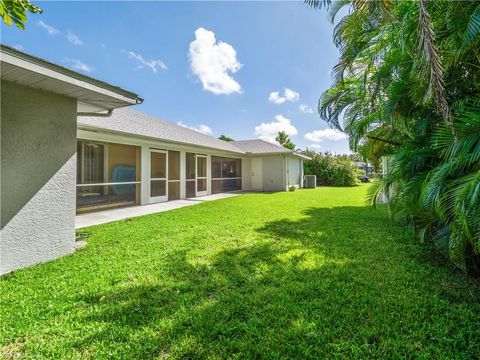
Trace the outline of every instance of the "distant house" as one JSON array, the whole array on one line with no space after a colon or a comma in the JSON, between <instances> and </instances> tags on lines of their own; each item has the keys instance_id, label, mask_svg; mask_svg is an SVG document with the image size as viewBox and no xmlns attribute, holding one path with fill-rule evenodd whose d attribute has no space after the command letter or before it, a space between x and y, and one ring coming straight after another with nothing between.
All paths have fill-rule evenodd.
<instances>
[{"instance_id":1,"label":"distant house","mask_svg":"<svg viewBox=\"0 0 480 360\"><path fill-rule=\"evenodd\" d=\"M303 161L306 157L291 150L260 140L226 142L127 108L144 101L135 94L3 45L0 49L1 77L1 201L0 274L72 253L75 249L75 214L79 212L94 211L132 205L141 205L231 191L286 191L290 186L303 187Z\"/></svg>"},{"instance_id":2,"label":"distant house","mask_svg":"<svg viewBox=\"0 0 480 360\"><path fill-rule=\"evenodd\" d=\"M359 169L366 171L366 173L372 173L373 171L373 167L367 163L363 162L354 162L356 168Z\"/></svg>"}]
</instances>

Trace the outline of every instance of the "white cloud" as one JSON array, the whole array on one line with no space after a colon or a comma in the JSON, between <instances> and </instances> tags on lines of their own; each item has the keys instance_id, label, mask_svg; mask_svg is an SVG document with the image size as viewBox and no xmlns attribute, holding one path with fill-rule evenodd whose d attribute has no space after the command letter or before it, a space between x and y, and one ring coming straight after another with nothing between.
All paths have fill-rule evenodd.
<instances>
[{"instance_id":1,"label":"white cloud","mask_svg":"<svg viewBox=\"0 0 480 360\"><path fill-rule=\"evenodd\" d=\"M208 126L204 124L201 124L197 126L189 126L185 124L180 121L181 122L177 122L177 125L193 130L206 135L213 135L213 130Z\"/></svg>"},{"instance_id":2,"label":"white cloud","mask_svg":"<svg viewBox=\"0 0 480 360\"><path fill-rule=\"evenodd\" d=\"M284 97L285 97L287 101L291 101L291 102L299 100L300 96L301 95L297 92L293 90L286 88L284 90Z\"/></svg>"},{"instance_id":3,"label":"white cloud","mask_svg":"<svg viewBox=\"0 0 480 360\"><path fill-rule=\"evenodd\" d=\"M83 63L79 60L78 59L66 58L64 61L64 62L69 63L72 68L74 69L88 73L91 73L94 69L94 68L90 66Z\"/></svg>"},{"instance_id":4,"label":"white cloud","mask_svg":"<svg viewBox=\"0 0 480 360\"><path fill-rule=\"evenodd\" d=\"M157 73L158 70L168 70L167 66L164 62L159 59L155 60L145 60L143 56L141 54L137 54L131 51L126 52L124 51L128 56L128 57L137 61L137 65L136 69L142 69L146 67L153 71L153 73Z\"/></svg>"},{"instance_id":5,"label":"white cloud","mask_svg":"<svg viewBox=\"0 0 480 360\"><path fill-rule=\"evenodd\" d=\"M83 41L74 33L69 31L67 34L67 38L69 42L75 45L83 45Z\"/></svg>"},{"instance_id":6,"label":"white cloud","mask_svg":"<svg viewBox=\"0 0 480 360\"><path fill-rule=\"evenodd\" d=\"M55 35L59 33L60 31L57 29L47 24L41 20L39 20L37 24L39 26L46 30L49 34L50 35Z\"/></svg>"},{"instance_id":7,"label":"white cloud","mask_svg":"<svg viewBox=\"0 0 480 360\"><path fill-rule=\"evenodd\" d=\"M298 133L296 128L292 124L290 120L281 115L275 115L275 121L268 123L262 123L258 126L255 127L255 136L263 140L275 143L275 138L280 131L284 131L289 136L295 135Z\"/></svg>"},{"instance_id":8,"label":"white cloud","mask_svg":"<svg viewBox=\"0 0 480 360\"><path fill-rule=\"evenodd\" d=\"M268 100L273 103L277 104L281 104L287 101L292 102L299 100L300 96L301 95L297 92L293 90L286 88L285 88L282 96L279 91L275 91L270 93L269 98Z\"/></svg>"},{"instance_id":9,"label":"white cloud","mask_svg":"<svg viewBox=\"0 0 480 360\"><path fill-rule=\"evenodd\" d=\"M307 105L302 103L299 107L299 111L303 113L313 114L313 109Z\"/></svg>"},{"instance_id":10,"label":"white cloud","mask_svg":"<svg viewBox=\"0 0 480 360\"><path fill-rule=\"evenodd\" d=\"M285 102L286 100L284 97L280 96L278 91L274 92L271 92L269 96L269 101L274 103L277 104L281 104Z\"/></svg>"},{"instance_id":11,"label":"white cloud","mask_svg":"<svg viewBox=\"0 0 480 360\"><path fill-rule=\"evenodd\" d=\"M217 95L222 94L242 93L241 85L230 75L237 72L243 66L237 59L236 51L230 44L220 41L217 43L214 32L205 29L201 27L195 31L195 39L190 43L189 50L189 57L192 72L199 78L203 85L203 89Z\"/></svg>"},{"instance_id":12,"label":"white cloud","mask_svg":"<svg viewBox=\"0 0 480 360\"><path fill-rule=\"evenodd\" d=\"M340 131L328 128L329 129L319 130L315 130L312 132L306 133L304 136L307 140L315 142L321 142L324 140L329 140L336 141L341 140L346 138L347 136L346 134Z\"/></svg>"},{"instance_id":13,"label":"white cloud","mask_svg":"<svg viewBox=\"0 0 480 360\"><path fill-rule=\"evenodd\" d=\"M321 149L322 147L321 145L317 144L311 144L306 147L308 148L312 148Z\"/></svg>"}]
</instances>

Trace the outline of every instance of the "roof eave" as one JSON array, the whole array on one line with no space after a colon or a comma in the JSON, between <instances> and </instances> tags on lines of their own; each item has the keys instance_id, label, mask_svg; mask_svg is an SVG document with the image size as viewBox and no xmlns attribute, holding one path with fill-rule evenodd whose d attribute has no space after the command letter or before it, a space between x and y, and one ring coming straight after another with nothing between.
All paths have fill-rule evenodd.
<instances>
[{"instance_id":1,"label":"roof eave","mask_svg":"<svg viewBox=\"0 0 480 360\"><path fill-rule=\"evenodd\" d=\"M254 157L263 156L280 155L286 155L293 154L290 152L264 152L260 153L246 152L246 155L249 156Z\"/></svg>"},{"instance_id":2,"label":"roof eave","mask_svg":"<svg viewBox=\"0 0 480 360\"><path fill-rule=\"evenodd\" d=\"M291 154L301 158L305 160L311 160L311 158L307 156L297 152L294 152Z\"/></svg>"},{"instance_id":3,"label":"roof eave","mask_svg":"<svg viewBox=\"0 0 480 360\"><path fill-rule=\"evenodd\" d=\"M76 86L111 97L123 103L124 104L117 107L139 104L144 100L134 93L115 86L69 69L37 57L12 48L12 47L0 44L0 61L53 79L75 85Z\"/></svg>"},{"instance_id":4,"label":"roof eave","mask_svg":"<svg viewBox=\"0 0 480 360\"><path fill-rule=\"evenodd\" d=\"M108 129L82 124L78 124L76 129L81 130L99 132L116 135L121 135L141 139L157 141L172 144L176 144L184 146L192 146L201 148L206 149L211 151L214 150L234 154L238 156L244 156L247 154L243 152L238 152L231 150L223 149L201 145L184 142L165 139L149 136L131 133L130 132L115 130Z\"/></svg>"}]
</instances>

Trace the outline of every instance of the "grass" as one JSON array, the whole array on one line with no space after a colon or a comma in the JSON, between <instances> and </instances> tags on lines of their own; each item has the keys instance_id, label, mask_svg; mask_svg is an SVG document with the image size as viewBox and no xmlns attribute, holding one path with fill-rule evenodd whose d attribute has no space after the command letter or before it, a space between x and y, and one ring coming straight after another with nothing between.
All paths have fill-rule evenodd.
<instances>
[{"instance_id":1,"label":"grass","mask_svg":"<svg viewBox=\"0 0 480 360\"><path fill-rule=\"evenodd\" d=\"M398 358L402 357L435 358L475 358L480 356L480 337L477 332L480 321L480 289L430 248L417 242L407 230L389 223L385 209L373 209L362 205L366 186L348 188L324 188L286 193L246 195L90 228L87 248L62 259L19 271L2 278L0 354L6 357L12 354L29 358L120 358L124 359L173 358Z\"/></svg>"}]
</instances>

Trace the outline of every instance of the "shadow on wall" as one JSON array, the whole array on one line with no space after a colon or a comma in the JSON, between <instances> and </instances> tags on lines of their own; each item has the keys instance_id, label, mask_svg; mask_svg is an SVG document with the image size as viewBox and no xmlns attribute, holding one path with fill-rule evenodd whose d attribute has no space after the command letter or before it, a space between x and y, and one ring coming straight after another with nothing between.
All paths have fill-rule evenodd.
<instances>
[{"instance_id":1,"label":"shadow on wall","mask_svg":"<svg viewBox=\"0 0 480 360\"><path fill-rule=\"evenodd\" d=\"M76 100L43 91L37 90L2 80L1 87L1 229L39 192L44 185L48 183L76 152ZM71 191L76 190L62 188L60 178L58 192Z\"/></svg>"},{"instance_id":2,"label":"shadow on wall","mask_svg":"<svg viewBox=\"0 0 480 360\"><path fill-rule=\"evenodd\" d=\"M330 209L311 208L297 221L286 220L273 221L256 230L260 240L254 245L219 251L208 265L193 261L187 250L169 253L164 267L151 277L156 279L153 283L130 287L127 282L108 293L79 297L85 307L83 323L99 324L98 331L72 343L73 348L91 349L114 336L116 345L126 346L123 355L132 358L147 358L168 355L175 357L229 357L237 355L246 358L277 357L290 358L319 358L335 354L341 356L387 356L402 353L415 355L417 349L408 345L412 342L424 343L431 337L442 339L448 329L456 329L457 313L444 314L452 307L471 307L471 299L452 287L444 286L445 278L454 276L448 268L439 266L440 257L431 262L423 260L431 257L430 249L422 248L401 228L386 222L385 212L362 207L338 207ZM404 349L389 348L389 340L403 338ZM418 321L422 314L428 314L428 321ZM432 314L431 307L433 303L439 306Z\"/></svg>"}]
</instances>

